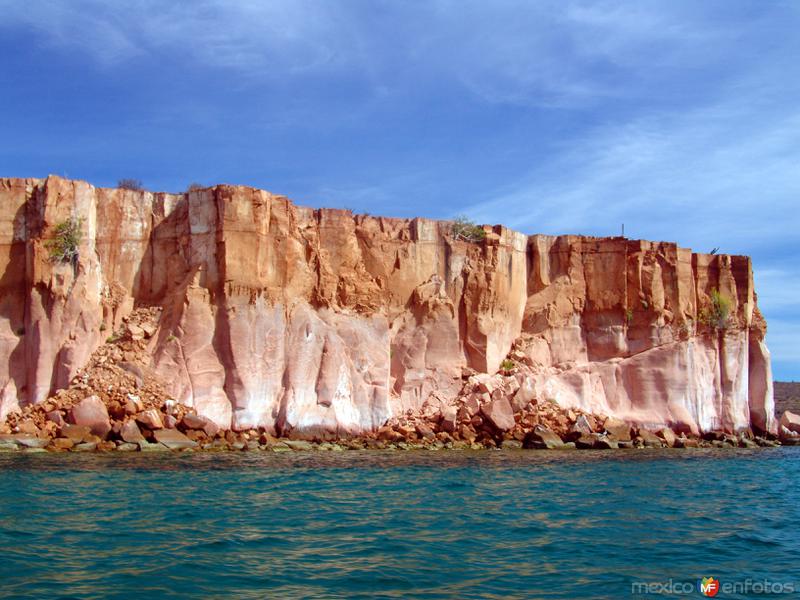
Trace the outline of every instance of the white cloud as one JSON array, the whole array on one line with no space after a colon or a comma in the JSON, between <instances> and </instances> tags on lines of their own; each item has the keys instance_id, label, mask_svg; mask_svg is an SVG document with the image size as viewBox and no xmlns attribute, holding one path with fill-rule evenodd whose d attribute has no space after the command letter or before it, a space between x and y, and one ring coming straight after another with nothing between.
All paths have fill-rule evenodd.
<instances>
[{"instance_id":1,"label":"white cloud","mask_svg":"<svg viewBox=\"0 0 800 600\"><path fill-rule=\"evenodd\" d=\"M672 239L703 252L717 245L726 253L742 253L766 240L794 237L800 226L800 217L795 209L800 193L800 111L790 105L759 114L748 110L748 100L738 100L683 114L668 114L638 118L624 124L599 128L559 149L555 157L491 200L468 207L467 213L484 222L502 221L526 232L616 234L624 221L629 238Z\"/></svg>"},{"instance_id":2,"label":"white cloud","mask_svg":"<svg viewBox=\"0 0 800 600\"><path fill-rule=\"evenodd\" d=\"M282 76L335 63L338 51L342 45L341 25L332 4L300 0L274 0L270 2L202 0L188 3L170 3L145 0L109 3L98 0L75 0L67 3L53 0L34 0L24 3L0 0L4 21L0 26L24 25L41 33L50 44L83 52L102 65L109 66L144 55L156 57L163 52L185 57L199 65L236 69L244 73L266 77L277 74Z\"/></svg>"},{"instance_id":3,"label":"white cloud","mask_svg":"<svg viewBox=\"0 0 800 600\"><path fill-rule=\"evenodd\" d=\"M754 22L721 25L715 15L685 8L694 4L680 2L658 3L500 0L490 4L468 0L443 0L427 3L328 2L321 0L198 0L184 4L147 0L108 3L100 0L30 0L26 2L0 0L4 27L22 24L41 33L50 45L83 52L101 65L112 66L137 57L179 56L197 66L230 69L254 81L273 80L304 74L344 70L371 83L375 94L401 86L416 87L419 80L458 82L484 102L535 106L579 106L605 99L635 95L676 68L697 68L719 60L721 54L746 51L742 44Z\"/></svg>"}]
</instances>

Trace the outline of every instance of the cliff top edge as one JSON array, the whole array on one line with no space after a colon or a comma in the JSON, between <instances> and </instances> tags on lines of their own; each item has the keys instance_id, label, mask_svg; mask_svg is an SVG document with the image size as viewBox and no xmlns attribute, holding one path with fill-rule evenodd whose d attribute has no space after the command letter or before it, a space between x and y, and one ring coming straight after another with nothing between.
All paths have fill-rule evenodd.
<instances>
[{"instance_id":1,"label":"cliff top edge","mask_svg":"<svg viewBox=\"0 0 800 600\"><path fill-rule=\"evenodd\" d=\"M298 204L287 196L252 186L240 184L219 183L181 192L154 191L144 188L136 189L96 186L85 180L63 177L59 175L50 174L46 177L0 177L0 187L15 187L24 186L43 187L52 182L84 185L91 189L132 194L150 195L155 199L189 197L193 193L223 190L244 190L264 193L274 199L284 201L299 209L313 211L319 214L348 214L352 216L398 223L422 223L441 224L451 222L447 219L435 219L427 217L392 217L372 214L367 212L360 213L348 208L323 207L319 208ZM575 233L553 234L519 232L499 223L479 225L488 233L524 236L530 243L537 240L573 239L588 242L614 241L668 246L708 260L718 257L725 257L735 260L751 260L748 255L724 253L709 253L695 252L690 248L685 248L672 241L624 237L620 235L598 236Z\"/></svg>"}]
</instances>

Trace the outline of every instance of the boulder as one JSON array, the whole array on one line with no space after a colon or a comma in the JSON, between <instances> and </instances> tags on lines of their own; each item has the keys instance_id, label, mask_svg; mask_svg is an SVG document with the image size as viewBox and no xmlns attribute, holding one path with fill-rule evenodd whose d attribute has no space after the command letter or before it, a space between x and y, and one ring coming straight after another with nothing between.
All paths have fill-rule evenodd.
<instances>
[{"instance_id":1,"label":"boulder","mask_svg":"<svg viewBox=\"0 0 800 600\"><path fill-rule=\"evenodd\" d=\"M482 373L474 376L474 378L478 392L491 394L498 388L501 383L502 379L485 373Z\"/></svg>"},{"instance_id":2,"label":"boulder","mask_svg":"<svg viewBox=\"0 0 800 600\"><path fill-rule=\"evenodd\" d=\"M191 413L188 413L182 417L181 424L183 429L189 429L198 430L204 428L208 420L203 416Z\"/></svg>"},{"instance_id":3,"label":"boulder","mask_svg":"<svg viewBox=\"0 0 800 600\"><path fill-rule=\"evenodd\" d=\"M472 443L476 440L476 432L467 425L462 425L459 430L459 435L461 439L467 442Z\"/></svg>"},{"instance_id":4,"label":"boulder","mask_svg":"<svg viewBox=\"0 0 800 600\"><path fill-rule=\"evenodd\" d=\"M638 436L642 442L645 447L663 447L664 441L659 437L655 434L648 430L644 429L639 429Z\"/></svg>"},{"instance_id":5,"label":"boulder","mask_svg":"<svg viewBox=\"0 0 800 600\"><path fill-rule=\"evenodd\" d=\"M523 444L526 448L549 449L556 449L564 446L562 439L554 432L550 429L541 425L537 425L534 429L527 434Z\"/></svg>"},{"instance_id":6,"label":"boulder","mask_svg":"<svg viewBox=\"0 0 800 600\"><path fill-rule=\"evenodd\" d=\"M510 403L507 398L503 397L492 401L482 407L481 411L491 425L496 429L500 431L507 431L513 428L515 424L513 410Z\"/></svg>"},{"instance_id":7,"label":"boulder","mask_svg":"<svg viewBox=\"0 0 800 600\"><path fill-rule=\"evenodd\" d=\"M480 411L481 403L481 399L479 395L472 394L466 398L462 407L468 416L470 418L476 415Z\"/></svg>"},{"instance_id":8,"label":"boulder","mask_svg":"<svg viewBox=\"0 0 800 600\"><path fill-rule=\"evenodd\" d=\"M97 443L96 450L105 452L115 450L116 446L115 442L110 440L104 440Z\"/></svg>"},{"instance_id":9,"label":"boulder","mask_svg":"<svg viewBox=\"0 0 800 600\"><path fill-rule=\"evenodd\" d=\"M54 410L47 412L46 416L47 420L54 423L59 427L63 426L65 423L63 412L59 410Z\"/></svg>"},{"instance_id":10,"label":"boulder","mask_svg":"<svg viewBox=\"0 0 800 600\"><path fill-rule=\"evenodd\" d=\"M416 424L415 429L416 433L420 438L427 439L434 438L435 434L431 427L426 423L423 422Z\"/></svg>"},{"instance_id":11,"label":"boulder","mask_svg":"<svg viewBox=\"0 0 800 600\"><path fill-rule=\"evenodd\" d=\"M44 448L48 445L49 441L38 437L25 434L4 434L0 436L0 443L15 443L18 447L29 448Z\"/></svg>"},{"instance_id":12,"label":"boulder","mask_svg":"<svg viewBox=\"0 0 800 600\"><path fill-rule=\"evenodd\" d=\"M592 425L588 419L585 415L580 415L570 429L570 433L585 434L589 434L594 433L594 429Z\"/></svg>"},{"instance_id":13,"label":"boulder","mask_svg":"<svg viewBox=\"0 0 800 600\"><path fill-rule=\"evenodd\" d=\"M576 448L581 449L591 449L595 448L595 445L600 438L600 435L596 433L589 433L587 434L580 434L574 441Z\"/></svg>"},{"instance_id":14,"label":"boulder","mask_svg":"<svg viewBox=\"0 0 800 600\"><path fill-rule=\"evenodd\" d=\"M780 423L781 427L796 435L800 435L800 416L790 411L784 411L780 419Z\"/></svg>"},{"instance_id":15,"label":"boulder","mask_svg":"<svg viewBox=\"0 0 800 600\"><path fill-rule=\"evenodd\" d=\"M149 409L140 413L136 417L136 421L151 430L158 430L164 427L159 411L153 409Z\"/></svg>"},{"instance_id":16,"label":"boulder","mask_svg":"<svg viewBox=\"0 0 800 600\"><path fill-rule=\"evenodd\" d=\"M452 433L455 431L457 422L457 415L458 411L456 407L457 406L450 405L443 407L442 412L441 427L445 432Z\"/></svg>"},{"instance_id":17,"label":"boulder","mask_svg":"<svg viewBox=\"0 0 800 600\"><path fill-rule=\"evenodd\" d=\"M72 450L79 452L91 452L97 449L97 442L85 442L81 443L75 445Z\"/></svg>"},{"instance_id":18,"label":"boulder","mask_svg":"<svg viewBox=\"0 0 800 600\"><path fill-rule=\"evenodd\" d=\"M158 442L170 449L176 449L193 448L197 447L197 443L191 440L178 430L176 429L158 429L154 431L154 436L157 442Z\"/></svg>"},{"instance_id":19,"label":"boulder","mask_svg":"<svg viewBox=\"0 0 800 600\"><path fill-rule=\"evenodd\" d=\"M158 324L151 322L145 322L140 325L145 334L145 338L151 338L156 333L158 329Z\"/></svg>"},{"instance_id":20,"label":"boulder","mask_svg":"<svg viewBox=\"0 0 800 600\"><path fill-rule=\"evenodd\" d=\"M610 417L605 420L603 427L611 438L620 441L632 441L631 427L628 423L616 418Z\"/></svg>"},{"instance_id":21,"label":"boulder","mask_svg":"<svg viewBox=\"0 0 800 600\"><path fill-rule=\"evenodd\" d=\"M281 443L286 447L292 450L301 451L309 451L314 450L314 446L310 442L303 440L283 440Z\"/></svg>"},{"instance_id":22,"label":"boulder","mask_svg":"<svg viewBox=\"0 0 800 600\"><path fill-rule=\"evenodd\" d=\"M139 451L139 445L135 443L124 442L116 446L116 451L125 452Z\"/></svg>"},{"instance_id":23,"label":"boulder","mask_svg":"<svg viewBox=\"0 0 800 600\"><path fill-rule=\"evenodd\" d=\"M215 437L219 431L219 426L205 417L191 413L184 416L181 421L180 427L185 430L201 430L209 437Z\"/></svg>"},{"instance_id":24,"label":"boulder","mask_svg":"<svg viewBox=\"0 0 800 600\"><path fill-rule=\"evenodd\" d=\"M56 438L51 441L50 446L57 450L70 450L75 444L71 439L64 437Z\"/></svg>"},{"instance_id":25,"label":"boulder","mask_svg":"<svg viewBox=\"0 0 800 600\"><path fill-rule=\"evenodd\" d=\"M136 423L133 419L128 419L122 426L120 430L120 437L124 442L137 444L145 440L145 439Z\"/></svg>"},{"instance_id":26,"label":"boulder","mask_svg":"<svg viewBox=\"0 0 800 600\"><path fill-rule=\"evenodd\" d=\"M523 443L515 439L511 439L509 440L504 440L500 446L504 449L512 449L510 450L518 449L523 449Z\"/></svg>"},{"instance_id":27,"label":"boulder","mask_svg":"<svg viewBox=\"0 0 800 600\"><path fill-rule=\"evenodd\" d=\"M159 443L151 443L144 441L138 444L140 451L145 452L162 452L169 451L169 448L163 444Z\"/></svg>"},{"instance_id":28,"label":"boulder","mask_svg":"<svg viewBox=\"0 0 800 600\"><path fill-rule=\"evenodd\" d=\"M16 429L18 433L26 435L35 436L40 436L40 431L33 421L29 420L26 420L19 423Z\"/></svg>"},{"instance_id":29,"label":"boulder","mask_svg":"<svg viewBox=\"0 0 800 600\"><path fill-rule=\"evenodd\" d=\"M75 444L87 441L94 435L88 426L68 424L65 424L60 430L60 435L71 440Z\"/></svg>"},{"instance_id":30,"label":"boulder","mask_svg":"<svg viewBox=\"0 0 800 600\"><path fill-rule=\"evenodd\" d=\"M89 427L92 433L101 438L105 438L112 428L108 412L106 406L100 398L93 395L85 398L73 407L70 412L71 422L77 425Z\"/></svg>"},{"instance_id":31,"label":"boulder","mask_svg":"<svg viewBox=\"0 0 800 600\"><path fill-rule=\"evenodd\" d=\"M657 432L657 436L664 440L664 441L668 447L674 447L677 438L674 432L669 428L665 427Z\"/></svg>"},{"instance_id":32,"label":"boulder","mask_svg":"<svg viewBox=\"0 0 800 600\"><path fill-rule=\"evenodd\" d=\"M144 339L145 333L143 329L137 325L133 324L129 324L127 327L127 331L130 336L132 340L136 341Z\"/></svg>"},{"instance_id":33,"label":"boulder","mask_svg":"<svg viewBox=\"0 0 800 600\"><path fill-rule=\"evenodd\" d=\"M606 436L599 436L595 441L593 448L596 449L618 449L619 447L618 442L610 439Z\"/></svg>"},{"instance_id":34,"label":"boulder","mask_svg":"<svg viewBox=\"0 0 800 600\"><path fill-rule=\"evenodd\" d=\"M110 416L114 420L122 420L126 417L126 412L124 406L115 400L107 403L107 410Z\"/></svg>"},{"instance_id":35,"label":"boulder","mask_svg":"<svg viewBox=\"0 0 800 600\"><path fill-rule=\"evenodd\" d=\"M518 412L527 407L530 403L534 401L536 397L533 382L530 378L525 378L519 388L514 395L511 403L514 411Z\"/></svg>"}]
</instances>

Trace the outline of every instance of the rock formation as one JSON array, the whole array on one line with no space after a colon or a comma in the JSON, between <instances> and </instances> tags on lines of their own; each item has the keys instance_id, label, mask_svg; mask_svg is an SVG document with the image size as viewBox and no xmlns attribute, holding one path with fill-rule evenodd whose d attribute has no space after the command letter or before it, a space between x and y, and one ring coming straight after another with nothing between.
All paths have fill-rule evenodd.
<instances>
[{"instance_id":1,"label":"rock formation","mask_svg":"<svg viewBox=\"0 0 800 600\"><path fill-rule=\"evenodd\" d=\"M98 348L118 334L134 308L158 316L148 329L128 322L124 333L146 353L143 368L161 378L172 398L223 429L264 429L271 433L337 438L379 429L391 419L426 410L437 410L455 430L456 409L473 397L485 420L505 428L525 406L537 401L608 417L656 431L664 427L696 434L713 430L776 433L769 354L764 342L766 325L757 308L749 257L695 254L672 244L615 238L526 236L501 226L485 227L485 240L471 243L454 239L447 222L354 215L346 210L305 208L263 190L226 185L180 194L101 188L52 176L46 179L0 179L0 421L25 404L39 404L70 384ZM53 244L59 223L77 222L82 233L75 260L53 260ZM86 413L99 410L89 402Z\"/></svg>"}]
</instances>

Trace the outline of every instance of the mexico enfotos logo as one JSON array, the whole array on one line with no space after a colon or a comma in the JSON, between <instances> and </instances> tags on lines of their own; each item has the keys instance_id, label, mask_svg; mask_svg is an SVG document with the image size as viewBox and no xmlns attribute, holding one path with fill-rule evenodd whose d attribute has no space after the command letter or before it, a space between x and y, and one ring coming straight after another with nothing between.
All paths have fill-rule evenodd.
<instances>
[{"instance_id":1,"label":"mexico enfotos logo","mask_svg":"<svg viewBox=\"0 0 800 600\"><path fill-rule=\"evenodd\" d=\"M706 597L723 597L727 594L762 595L773 595L794 594L798 587L794 582L782 582L765 579L755 579L749 578L739 581L722 581L712 576L706 576L695 582L687 581L679 581L671 579L661 582L648 582L636 581L631 583L631 594L635 596L644 597L656 595L664 595L675 596L700 594Z\"/></svg>"}]
</instances>

